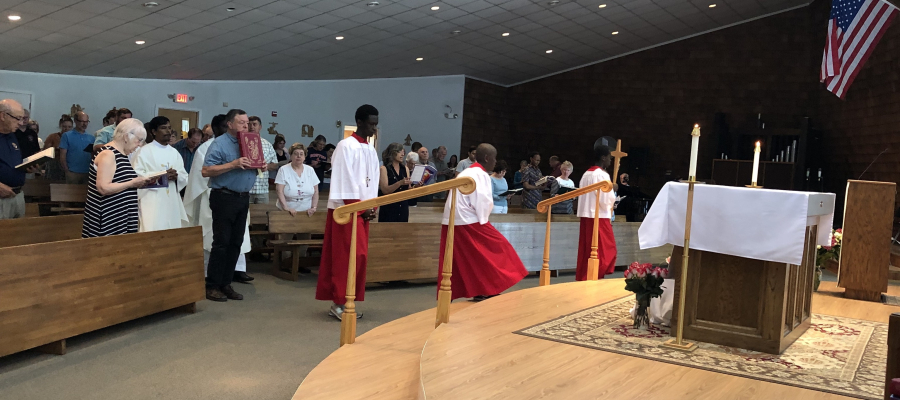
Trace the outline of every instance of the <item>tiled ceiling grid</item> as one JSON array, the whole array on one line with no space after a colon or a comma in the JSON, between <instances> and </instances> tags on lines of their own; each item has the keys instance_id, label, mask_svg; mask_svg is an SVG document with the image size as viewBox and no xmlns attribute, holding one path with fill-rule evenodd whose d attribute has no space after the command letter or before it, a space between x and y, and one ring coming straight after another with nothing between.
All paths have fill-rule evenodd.
<instances>
[{"instance_id":1,"label":"tiled ceiling grid","mask_svg":"<svg viewBox=\"0 0 900 400\"><path fill-rule=\"evenodd\" d=\"M557 2L525 0L379 0L379 6L370 7L365 0L156 0L158 7L144 7L145 0L0 0L0 69L68 74L146 78L244 80L352 79L462 74L502 84L519 82L717 28L807 4L808 0L563 0ZM8 15L22 16L20 21L9 21Z\"/></svg>"}]
</instances>

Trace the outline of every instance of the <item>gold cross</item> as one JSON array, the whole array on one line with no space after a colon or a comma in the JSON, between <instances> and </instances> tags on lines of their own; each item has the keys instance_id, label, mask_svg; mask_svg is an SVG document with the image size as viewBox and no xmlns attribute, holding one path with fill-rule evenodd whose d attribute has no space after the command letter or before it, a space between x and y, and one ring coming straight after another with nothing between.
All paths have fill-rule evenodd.
<instances>
[{"instance_id":1,"label":"gold cross","mask_svg":"<svg viewBox=\"0 0 900 400\"><path fill-rule=\"evenodd\" d=\"M613 183L617 182L618 178L618 173L621 159L627 156L628 154L621 151L621 140L617 140L617 145L615 150L611 152L611 156L615 158L614 169L614 173L612 177Z\"/></svg>"}]
</instances>

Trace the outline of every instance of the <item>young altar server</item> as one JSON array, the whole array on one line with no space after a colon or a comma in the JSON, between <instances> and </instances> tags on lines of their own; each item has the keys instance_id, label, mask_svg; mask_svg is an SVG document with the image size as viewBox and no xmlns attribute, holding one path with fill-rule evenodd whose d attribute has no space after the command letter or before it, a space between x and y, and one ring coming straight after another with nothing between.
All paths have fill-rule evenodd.
<instances>
[{"instance_id":1,"label":"young altar server","mask_svg":"<svg viewBox=\"0 0 900 400\"><path fill-rule=\"evenodd\" d=\"M614 272L617 250L611 224L612 209L615 202L615 192L601 192L600 201L597 256L599 261L598 274L598 280ZM594 222L594 212L596 204L596 191L579 196L577 214L580 219L580 230L577 261L576 276L577 281L587 280L588 262L591 252ZM585 172L580 182L581 188L603 181L610 181L610 175L606 172L611 162L610 150L599 138L594 145L594 152L595 164Z\"/></svg>"},{"instance_id":2,"label":"young altar server","mask_svg":"<svg viewBox=\"0 0 900 400\"><path fill-rule=\"evenodd\" d=\"M223 134L227 129L225 122L226 116L222 114L213 118L212 122L213 138L201 144L195 151L184 199L184 206L189 226L202 226L204 257L204 270L206 274L213 240L212 225L212 212L209 205L209 199L210 191L208 178L202 176L202 167L209 148L215 139ZM241 248L241 253L236 264L233 281L247 283L256 279L246 274L246 259L245 254L251 250L249 230L249 215Z\"/></svg>"},{"instance_id":3,"label":"young altar server","mask_svg":"<svg viewBox=\"0 0 900 400\"><path fill-rule=\"evenodd\" d=\"M375 209L366 210L353 222L343 225L337 224L333 217L334 209L344 205L374 198L378 196L380 159L374 147L368 143L368 138L375 135L378 122L378 110L369 104L358 107L355 117L358 128L356 132L338 143L332 157L332 170L323 247L316 291L316 300L332 301L329 314L340 320L344 311L348 273L349 254L353 223L357 223L356 266L356 301L364 301L368 247L368 222L376 217ZM357 312L357 318L362 317L362 313Z\"/></svg>"},{"instance_id":4,"label":"young altar server","mask_svg":"<svg viewBox=\"0 0 900 400\"><path fill-rule=\"evenodd\" d=\"M452 299L472 297L477 301L497 295L517 283L527 275L525 267L512 246L505 237L494 228L488 220L493 207L492 183L488 171L492 171L496 162L496 150L491 144L483 143L477 147L475 154L476 162L461 172L457 178L470 177L476 181L476 190L467 196L457 192L455 219L451 285L452 291ZM443 214L438 277L439 275L438 289L442 278L446 239L450 215L451 200L447 200Z\"/></svg>"},{"instance_id":5,"label":"young altar server","mask_svg":"<svg viewBox=\"0 0 900 400\"><path fill-rule=\"evenodd\" d=\"M172 135L169 120L161 115L150 120L148 134L154 134L154 141L144 146L140 152L132 161L133 166L136 173L145 176L156 172L167 171L168 187L162 188L143 188L138 190L140 224L139 231L144 232L180 228L187 225L187 218L179 191L187 186L188 176L181 155L168 144Z\"/></svg>"}]
</instances>

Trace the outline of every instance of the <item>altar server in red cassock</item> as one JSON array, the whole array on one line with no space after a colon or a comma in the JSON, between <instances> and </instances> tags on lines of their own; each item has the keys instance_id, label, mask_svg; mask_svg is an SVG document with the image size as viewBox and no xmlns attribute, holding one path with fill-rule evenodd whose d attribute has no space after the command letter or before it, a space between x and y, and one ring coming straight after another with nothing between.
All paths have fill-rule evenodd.
<instances>
[{"instance_id":1,"label":"altar server in red cassock","mask_svg":"<svg viewBox=\"0 0 900 400\"><path fill-rule=\"evenodd\" d=\"M496 162L496 150L491 144L481 144L476 151L476 162L457 176L474 178L477 190L467 196L457 192L455 220L451 286L452 290L452 299L473 297L477 300L496 295L514 285L527 275L526 269L511 244L487 221L493 208L492 185L490 175L486 172L493 170ZM439 280L439 288L445 253L445 246L450 214L451 201L447 200L443 216L440 253Z\"/></svg>"},{"instance_id":2,"label":"altar server in red cassock","mask_svg":"<svg viewBox=\"0 0 900 400\"><path fill-rule=\"evenodd\" d=\"M610 219L612 215L616 194L612 191L600 193L600 202L597 255L599 262L598 275L599 279L614 272L617 250ZM577 261L576 276L577 281L587 280L588 262L591 252L597 192L591 192L578 197L578 214L580 218L580 230ZM611 162L610 149L598 139L594 145L595 165L585 172L580 182L581 188L603 181L610 181L610 175L606 172Z\"/></svg>"},{"instance_id":3,"label":"altar server in red cassock","mask_svg":"<svg viewBox=\"0 0 900 400\"><path fill-rule=\"evenodd\" d=\"M373 146L368 143L368 138L375 135L378 122L378 111L372 105L362 105L356 112L355 117L358 128L356 133L338 143L333 154L331 183L328 202L328 208L322 253L315 298L332 302L329 314L340 320L344 310L352 229L352 223L357 223L356 264L356 301L364 301L368 247L368 233L369 223L376 215L374 210L367 210L359 215L354 221L344 225L337 224L333 218L334 208L377 197L379 181L379 157ZM362 317L362 313L357 312L357 318Z\"/></svg>"}]
</instances>

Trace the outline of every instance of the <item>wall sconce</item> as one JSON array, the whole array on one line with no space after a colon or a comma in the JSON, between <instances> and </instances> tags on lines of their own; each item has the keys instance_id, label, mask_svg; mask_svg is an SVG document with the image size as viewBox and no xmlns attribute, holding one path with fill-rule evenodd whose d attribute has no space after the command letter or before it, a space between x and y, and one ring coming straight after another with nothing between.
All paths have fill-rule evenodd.
<instances>
[{"instance_id":1,"label":"wall sconce","mask_svg":"<svg viewBox=\"0 0 900 400\"><path fill-rule=\"evenodd\" d=\"M450 119L457 119L459 115L452 112L452 108L448 105L444 105L449 109L449 112L445 113L444 114L445 118Z\"/></svg>"}]
</instances>

